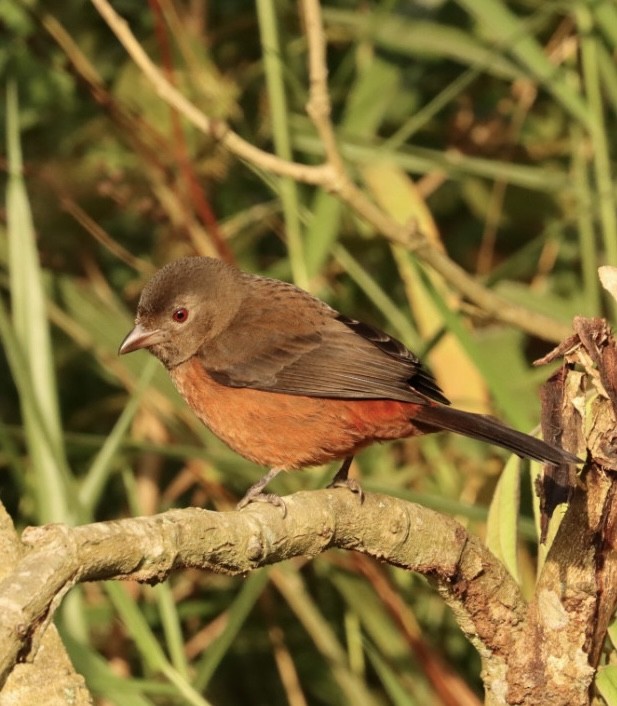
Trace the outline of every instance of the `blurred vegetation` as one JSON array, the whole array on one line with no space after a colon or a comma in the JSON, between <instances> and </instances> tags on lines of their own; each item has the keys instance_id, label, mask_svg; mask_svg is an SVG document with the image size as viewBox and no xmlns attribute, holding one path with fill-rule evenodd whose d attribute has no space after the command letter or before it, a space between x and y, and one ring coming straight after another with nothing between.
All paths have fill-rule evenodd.
<instances>
[{"instance_id":1,"label":"blurred vegetation","mask_svg":"<svg viewBox=\"0 0 617 706\"><path fill-rule=\"evenodd\" d=\"M419 266L412 253L391 244L330 195L241 163L185 122L157 96L91 5L80 1L9 0L0 5L1 122L7 127L1 177L6 200L0 223L0 369L0 492L18 527L50 521L82 523L191 505L228 510L262 471L232 453L200 426L176 394L161 367L141 353L119 360L115 351L129 327L140 289L153 269L179 256L198 253L223 257L252 272L299 282L343 312L382 326L424 357L455 404L489 411L530 432L539 419L538 386L550 371L529 367L551 344L494 322L459 298L447 282ZM617 142L617 5L600 1L407 0L357 3L345 0L323 2L334 121L343 154L357 182L390 214L402 220L416 219L434 243L486 286L567 326L572 316L611 314L597 283L596 266L617 263L617 227L612 169ZM480 699L479 658L425 579L334 551L311 562L295 562L238 579L186 572L155 588L132 585L85 585L73 591L57 620L73 659L101 703L143 706L147 704L474 704ZM306 43L297 4L284 0L206 2L161 0L137 3L120 0L114 4L167 78L208 115L225 119L250 143L284 155L286 136L295 160L318 163L323 150L304 109L307 99ZM485 524L505 456L497 449L447 435L372 447L356 459L365 489L391 493L449 513L489 540L528 589L533 586L537 550L530 474L513 462ZM274 487L281 494L324 485L332 468L285 476Z\"/></svg>"}]
</instances>

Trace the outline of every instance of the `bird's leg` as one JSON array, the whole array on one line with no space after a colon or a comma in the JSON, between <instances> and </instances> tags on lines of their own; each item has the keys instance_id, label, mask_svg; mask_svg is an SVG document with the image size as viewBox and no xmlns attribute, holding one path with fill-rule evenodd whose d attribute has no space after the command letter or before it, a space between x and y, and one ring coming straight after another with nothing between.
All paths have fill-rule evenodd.
<instances>
[{"instance_id":1,"label":"bird's leg","mask_svg":"<svg viewBox=\"0 0 617 706\"><path fill-rule=\"evenodd\" d=\"M328 488L339 487L343 487L358 495L361 504L364 499L364 493L359 483L356 479L352 479L348 478L348 474L350 466L353 460L353 456L349 456L344 459L343 463L328 486Z\"/></svg>"},{"instance_id":2,"label":"bird's leg","mask_svg":"<svg viewBox=\"0 0 617 706\"><path fill-rule=\"evenodd\" d=\"M237 505L238 511L253 502L265 502L280 507L285 517L287 510L284 500L275 494L271 493L263 493L264 489L268 483L278 475L284 469L279 467L272 468L254 484L250 487L244 496Z\"/></svg>"}]
</instances>

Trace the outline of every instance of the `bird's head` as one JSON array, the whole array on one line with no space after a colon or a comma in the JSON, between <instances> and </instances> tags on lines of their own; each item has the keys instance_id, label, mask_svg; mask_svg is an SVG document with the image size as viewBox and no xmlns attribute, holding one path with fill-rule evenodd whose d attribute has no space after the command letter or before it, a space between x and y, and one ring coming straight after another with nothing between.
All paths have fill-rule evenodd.
<instances>
[{"instance_id":1,"label":"bird's head","mask_svg":"<svg viewBox=\"0 0 617 706\"><path fill-rule=\"evenodd\" d=\"M195 355L202 344L211 340L227 326L238 310L243 296L243 283L240 271L222 261L206 257L186 257L173 262L158 271L146 285L140 297L134 328L125 337L119 349L120 355L144 348L160 359L169 370Z\"/></svg>"}]
</instances>

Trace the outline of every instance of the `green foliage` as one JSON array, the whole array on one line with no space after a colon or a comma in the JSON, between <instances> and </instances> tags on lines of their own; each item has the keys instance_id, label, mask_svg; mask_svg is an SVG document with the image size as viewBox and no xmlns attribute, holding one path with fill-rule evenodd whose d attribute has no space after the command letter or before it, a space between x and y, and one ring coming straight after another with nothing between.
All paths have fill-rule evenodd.
<instances>
[{"instance_id":1,"label":"green foliage","mask_svg":"<svg viewBox=\"0 0 617 706\"><path fill-rule=\"evenodd\" d=\"M452 288L388 242L331 194L238 163L209 137L186 124L157 96L89 4L9 1L0 7L0 65L7 150L2 176L7 205L0 228L0 463L0 493L19 527L51 521L87 522L193 504L228 510L262 471L236 456L203 429L174 391L163 371L142 352L119 360L114 354L131 321L138 292L153 269L185 253L230 256L244 269L296 281L349 315L381 325L423 355L454 403L480 407L530 431L539 421L538 383L550 372L528 366L549 345L507 328L462 305ZM333 114L341 150L357 182L393 217L416 220L456 262L507 299L566 323L574 314L601 315L609 309L597 284L596 267L617 260L613 162L617 105L617 12L610 2L545 3L496 0L363 3L323 2ZM94 693L114 704L443 704L438 685L449 680L462 703L474 703L479 659L426 581L393 569L367 573L352 559L335 553L237 579L186 572L155 590L133 586L90 586L64 612L59 623L72 656ZM304 110L308 95L306 47L295 3L283 2L184 4L116 3L144 47L185 95L208 114L222 118L251 143L282 157L315 164L324 148ZM471 441L443 436L371 447L356 460L365 487L426 503L482 532L515 576L532 585L530 566L535 555L531 508L513 463L495 491L504 460L499 451ZM284 476L272 490L283 493L324 484L332 469ZM614 676L607 667L597 685L609 704L615 702Z\"/></svg>"},{"instance_id":2,"label":"green foliage","mask_svg":"<svg viewBox=\"0 0 617 706\"><path fill-rule=\"evenodd\" d=\"M596 681L599 693L601 694L608 706L615 706L617 703L617 668L613 665L602 668L599 672Z\"/></svg>"}]
</instances>

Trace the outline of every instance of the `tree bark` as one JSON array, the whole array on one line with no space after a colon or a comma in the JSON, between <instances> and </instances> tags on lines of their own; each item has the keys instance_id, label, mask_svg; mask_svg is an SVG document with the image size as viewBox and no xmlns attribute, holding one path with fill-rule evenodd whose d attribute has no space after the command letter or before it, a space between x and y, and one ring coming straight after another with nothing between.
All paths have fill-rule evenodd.
<instances>
[{"instance_id":1,"label":"tree bark","mask_svg":"<svg viewBox=\"0 0 617 706\"><path fill-rule=\"evenodd\" d=\"M47 706L87 706L93 703L82 676L76 673L67 655L57 631L52 624L46 630L34 631L31 624L15 622L11 636L12 646L3 641L1 651L8 647L17 648L17 657L20 663L15 663L0 692L0 706L31 706L38 703ZM11 573L23 557L24 551L13 526L11 519L0 503L0 578L10 582ZM0 622L8 618L14 605L6 605L3 601L4 596L0 596L1 613ZM36 573L30 579L31 587L36 589L38 582L44 580L44 574ZM40 615L41 619L45 622L45 615Z\"/></svg>"}]
</instances>

